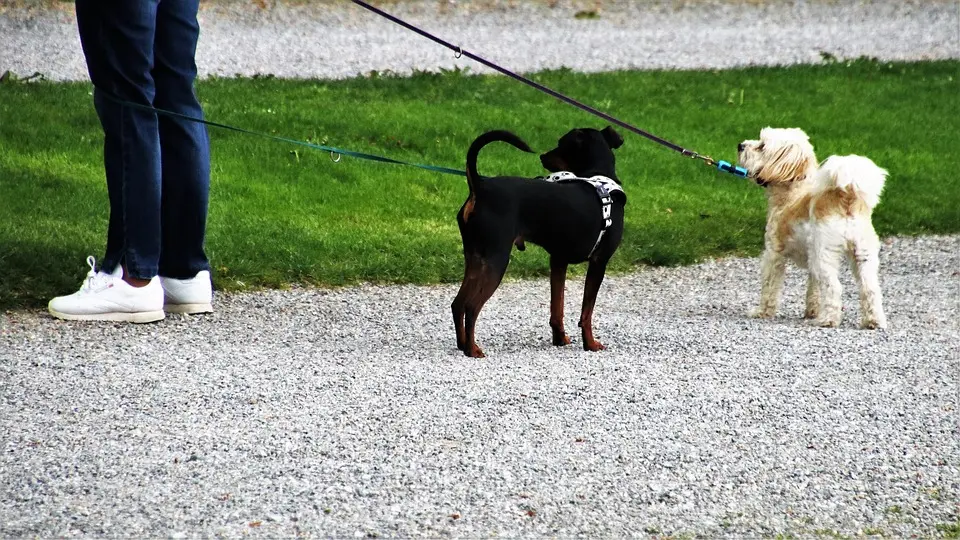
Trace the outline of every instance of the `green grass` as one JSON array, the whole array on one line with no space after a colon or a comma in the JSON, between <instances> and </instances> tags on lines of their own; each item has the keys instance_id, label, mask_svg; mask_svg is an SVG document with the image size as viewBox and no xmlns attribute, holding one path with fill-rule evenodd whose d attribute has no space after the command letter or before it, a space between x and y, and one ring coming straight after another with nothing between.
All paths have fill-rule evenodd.
<instances>
[{"instance_id":1,"label":"green grass","mask_svg":"<svg viewBox=\"0 0 960 540\"><path fill-rule=\"evenodd\" d=\"M832 529L815 529L812 534L817 537L825 538L844 539L851 538Z\"/></svg>"},{"instance_id":2,"label":"green grass","mask_svg":"<svg viewBox=\"0 0 960 540\"><path fill-rule=\"evenodd\" d=\"M737 143L767 126L801 126L810 134L821 159L833 153L857 153L869 156L892 173L874 221L880 235L960 232L960 100L959 61L887 64L863 60L810 66L698 72L624 72L584 75L562 70L535 74L539 81L670 140L715 157L733 160ZM455 216L467 193L464 178L349 158L334 164L326 153L212 128L213 173L208 242L217 287L281 286L294 282L332 286L362 282L417 283L454 282L462 276L462 254ZM559 136L574 126L604 127L604 122L506 78L449 72L402 78L374 74L345 81L253 79L203 80L197 89L211 120L290 137L419 162L461 168L470 140L487 129L504 128L516 132L540 152L551 148ZM88 83L10 83L0 85L0 306L38 306L49 297L76 289L83 274L86 254L102 255L108 211L101 156L102 134L92 106ZM711 169L626 132L626 143L618 152L618 170L629 198L624 242L611 265L616 272L647 264L676 265L729 254L757 254L762 246L765 202L761 188ZM541 175L538 157L495 144L479 156L482 174ZM544 275L549 267L541 249L515 254L508 277Z\"/></svg>"},{"instance_id":3,"label":"green grass","mask_svg":"<svg viewBox=\"0 0 960 540\"><path fill-rule=\"evenodd\" d=\"M942 538L951 539L960 539L960 516L957 520L951 523L942 523L936 525L936 529Z\"/></svg>"}]
</instances>

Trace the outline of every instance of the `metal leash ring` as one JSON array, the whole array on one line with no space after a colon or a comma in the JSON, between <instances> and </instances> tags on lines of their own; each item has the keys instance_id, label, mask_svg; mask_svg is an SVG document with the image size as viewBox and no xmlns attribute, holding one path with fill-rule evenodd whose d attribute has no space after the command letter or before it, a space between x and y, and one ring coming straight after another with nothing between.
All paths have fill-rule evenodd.
<instances>
[{"instance_id":1,"label":"metal leash ring","mask_svg":"<svg viewBox=\"0 0 960 540\"><path fill-rule=\"evenodd\" d=\"M460 59L462 56L462 48L459 46L457 46L457 48L455 52L455 57L456 59Z\"/></svg>"},{"instance_id":2,"label":"metal leash ring","mask_svg":"<svg viewBox=\"0 0 960 540\"><path fill-rule=\"evenodd\" d=\"M337 163L340 161L342 156L339 152L332 151L330 152L330 156L331 160L335 163ZM333 157L336 156L335 158Z\"/></svg>"}]
</instances>

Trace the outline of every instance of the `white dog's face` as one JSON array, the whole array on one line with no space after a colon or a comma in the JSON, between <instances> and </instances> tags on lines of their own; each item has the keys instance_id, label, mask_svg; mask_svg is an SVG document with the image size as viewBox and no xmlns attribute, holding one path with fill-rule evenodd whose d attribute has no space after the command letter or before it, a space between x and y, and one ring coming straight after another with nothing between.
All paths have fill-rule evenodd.
<instances>
[{"instance_id":1,"label":"white dog's face","mask_svg":"<svg viewBox=\"0 0 960 540\"><path fill-rule=\"evenodd\" d=\"M768 127L761 130L760 140L744 140L738 147L738 157L739 165L746 168L760 184L765 186L786 183L802 178L816 170L817 164L814 150L807 135L800 128L774 128Z\"/></svg>"}]
</instances>

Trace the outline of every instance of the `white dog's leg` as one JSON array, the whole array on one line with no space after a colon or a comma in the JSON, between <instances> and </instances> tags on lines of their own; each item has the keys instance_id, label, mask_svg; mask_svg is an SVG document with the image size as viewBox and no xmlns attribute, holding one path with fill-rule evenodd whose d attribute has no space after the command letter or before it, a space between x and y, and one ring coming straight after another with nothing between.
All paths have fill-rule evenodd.
<instances>
[{"instance_id":1,"label":"white dog's leg","mask_svg":"<svg viewBox=\"0 0 960 540\"><path fill-rule=\"evenodd\" d=\"M860 238L855 246L852 266L854 276L859 286L861 317L861 328L867 329L886 328L886 320L882 305L882 294L878 277L879 267L879 241L874 234L872 238Z\"/></svg>"},{"instance_id":2,"label":"white dog's leg","mask_svg":"<svg viewBox=\"0 0 960 540\"><path fill-rule=\"evenodd\" d=\"M750 313L750 316L760 318L771 318L775 315L779 302L780 295L784 282L786 261L782 254L772 249L766 249L761 260L761 297L759 307Z\"/></svg>"},{"instance_id":3,"label":"white dog's leg","mask_svg":"<svg viewBox=\"0 0 960 540\"><path fill-rule=\"evenodd\" d=\"M820 310L820 283L813 271L809 271L806 295L806 300L804 318L809 319L815 319L819 316Z\"/></svg>"},{"instance_id":4,"label":"white dog's leg","mask_svg":"<svg viewBox=\"0 0 960 540\"><path fill-rule=\"evenodd\" d=\"M839 277L840 265L843 259L842 247L823 241L830 238L830 233L821 229L815 233L809 252L809 263L811 272L820 285L820 295L821 305L819 315L814 324L826 327L837 327L842 319L842 287Z\"/></svg>"}]
</instances>

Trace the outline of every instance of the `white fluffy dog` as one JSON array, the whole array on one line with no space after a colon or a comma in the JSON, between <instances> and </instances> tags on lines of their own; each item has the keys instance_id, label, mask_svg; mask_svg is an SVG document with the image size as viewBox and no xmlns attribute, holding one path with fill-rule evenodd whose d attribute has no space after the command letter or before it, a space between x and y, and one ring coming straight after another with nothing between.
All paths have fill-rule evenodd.
<instances>
[{"instance_id":1,"label":"white fluffy dog","mask_svg":"<svg viewBox=\"0 0 960 540\"><path fill-rule=\"evenodd\" d=\"M849 260L860 291L861 328L886 328L878 275L880 242L871 222L872 209L878 204L887 173L868 158L854 155L829 157L819 168L809 137L799 128L768 128L761 130L760 140L746 140L738 146L739 164L747 169L756 182L767 189L768 207L765 235L765 249L762 259L762 283L760 304L753 316L767 318L774 316L784 281L786 258L808 270L805 317L814 319L819 326L838 326L842 318L840 268L845 255Z\"/></svg>"}]
</instances>

